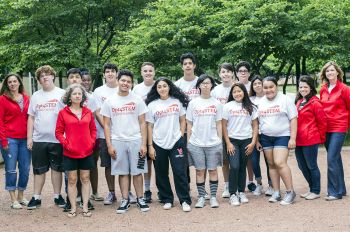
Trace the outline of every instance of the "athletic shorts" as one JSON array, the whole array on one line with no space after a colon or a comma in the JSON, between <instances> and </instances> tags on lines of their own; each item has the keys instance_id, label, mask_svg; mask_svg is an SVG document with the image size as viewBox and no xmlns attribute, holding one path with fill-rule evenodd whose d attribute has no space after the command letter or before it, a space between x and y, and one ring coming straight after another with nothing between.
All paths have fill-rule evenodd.
<instances>
[{"instance_id":1,"label":"athletic shorts","mask_svg":"<svg viewBox=\"0 0 350 232\"><path fill-rule=\"evenodd\" d=\"M65 156L63 156L63 168L65 171L84 170L90 170L94 168L95 167L94 160L93 156L91 155L84 158L72 158Z\"/></svg>"},{"instance_id":2,"label":"athletic shorts","mask_svg":"<svg viewBox=\"0 0 350 232\"><path fill-rule=\"evenodd\" d=\"M273 136L269 136L262 134L260 136L260 144L262 145L263 149L263 150L267 150L277 148L283 148L288 149L288 144L290 137L288 136L281 136L277 137Z\"/></svg>"},{"instance_id":3,"label":"athletic shorts","mask_svg":"<svg viewBox=\"0 0 350 232\"><path fill-rule=\"evenodd\" d=\"M107 143L106 145L106 140L104 139L99 138L98 141L99 147L99 151L101 162L101 167L111 167L111 157L108 152Z\"/></svg>"},{"instance_id":4,"label":"athletic shorts","mask_svg":"<svg viewBox=\"0 0 350 232\"><path fill-rule=\"evenodd\" d=\"M117 150L117 155L116 159L111 159L111 175L133 175L133 176L149 172L148 171L147 162L146 157L141 158L139 153L141 146L141 139L137 139L139 140L125 141L112 140L112 146Z\"/></svg>"},{"instance_id":5,"label":"athletic shorts","mask_svg":"<svg viewBox=\"0 0 350 232\"><path fill-rule=\"evenodd\" d=\"M217 167L222 166L223 162L222 151L223 153L223 148L222 144L210 147L199 147L189 143L187 147L190 154L189 157L193 162L193 166L198 170L202 170L206 169L211 170L215 170Z\"/></svg>"},{"instance_id":6,"label":"athletic shorts","mask_svg":"<svg viewBox=\"0 0 350 232\"><path fill-rule=\"evenodd\" d=\"M34 175L40 175L46 173L49 169L51 166L51 169L59 172L63 172L64 171L62 166L63 156L63 148L61 144L60 143L40 142L33 142L32 153L32 159L33 171Z\"/></svg>"}]
</instances>

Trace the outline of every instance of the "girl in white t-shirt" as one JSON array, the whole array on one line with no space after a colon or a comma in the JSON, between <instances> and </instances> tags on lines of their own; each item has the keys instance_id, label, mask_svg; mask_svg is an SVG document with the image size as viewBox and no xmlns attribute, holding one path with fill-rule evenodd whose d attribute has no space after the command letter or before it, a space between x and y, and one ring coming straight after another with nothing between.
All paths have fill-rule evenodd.
<instances>
[{"instance_id":1,"label":"girl in white t-shirt","mask_svg":"<svg viewBox=\"0 0 350 232\"><path fill-rule=\"evenodd\" d=\"M192 160L196 170L196 182L199 196L198 201L195 206L197 208L203 208L205 204L205 173L207 169L209 173L210 187L211 198L210 196L210 204L212 208L218 208L219 204L216 198L218 183L217 167L222 165L222 127L221 123L222 115L222 104L210 95L210 91L214 88L215 84L214 79L210 76L206 74L202 74L198 79L196 86L200 91L200 96L189 103L186 116L187 122L188 144L189 158Z\"/></svg>"},{"instance_id":2,"label":"girl in white t-shirt","mask_svg":"<svg viewBox=\"0 0 350 232\"><path fill-rule=\"evenodd\" d=\"M258 131L257 110L250 99L244 84L240 83L237 83L232 86L227 104L225 104L223 111L223 135L226 143L227 151L229 155L230 170L229 181L230 203L233 205L237 206L241 203L247 203L248 200L244 193L246 181L246 167L249 157L254 149L257 138Z\"/></svg>"},{"instance_id":3,"label":"girl in white t-shirt","mask_svg":"<svg viewBox=\"0 0 350 232\"><path fill-rule=\"evenodd\" d=\"M169 180L169 160L172 168L176 192L184 212L190 211L191 199L190 197L187 173L187 160L184 154L185 142L183 137L186 125L185 110L188 104L188 97L177 87L169 80L165 78L161 78L157 80L147 96L146 103L150 111L146 115L146 120L148 123L148 152L150 156L154 161L155 172L156 176L156 184L159 191L159 197L164 204L163 208L167 210L173 206L174 201L174 197Z\"/></svg>"},{"instance_id":4,"label":"girl in white t-shirt","mask_svg":"<svg viewBox=\"0 0 350 232\"><path fill-rule=\"evenodd\" d=\"M269 165L269 170L274 190L274 192L268 202L276 202L281 199L280 192L280 176L286 187L286 193L283 199L280 203L282 205L287 205L293 203L296 195L293 188L291 171L287 163L288 156L289 152L288 149L293 149L296 145L297 119L297 110L292 100L287 96L278 92L277 81L274 77L266 77L263 81L263 89L265 96L260 101L258 106L259 126L261 134L260 138L260 142L262 146Z\"/></svg>"}]
</instances>

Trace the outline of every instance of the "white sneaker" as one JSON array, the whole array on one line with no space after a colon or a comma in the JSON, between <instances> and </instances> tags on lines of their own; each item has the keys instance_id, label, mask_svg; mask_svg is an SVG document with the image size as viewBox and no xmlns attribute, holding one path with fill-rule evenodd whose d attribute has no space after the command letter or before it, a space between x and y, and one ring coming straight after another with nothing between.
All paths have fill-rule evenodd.
<instances>
[{"instance_id":1,"label":"white sneaker","mask_svg":"<svg viewBox=\"0 0 350 232\"><path fill-rule=\"evenodd\" d=\"M274 191L274 192L271 197L270 197L268 201L272 203L275 203L281 200L280 192L278 191Z\"/></svg>"},{"instance_id":2,"label":"white sneaker","mask_svg":"<svg viewBox=\"0 0 350 232\"><path fill-rule=\"evenodd\" d=\"M211 197L210 200L210 204L211 208L218 208L219 206L219 204L216 198L217 197Z\"/></svg>"},{"instance_id":3,"label":"white sneaker","mask_svg":"<svg viewBox=\"0 0 350 232\"><path fill-rule=\"evenodd\" d=\"M22 200L17 201L21 204L21 205L26 206L29 204L29 201L25 198L23 196Z\"/></svg>"},{"instance_id":4,"label":"white sneaker","mask_svg":"<svg viewBox=\"0 0 350 232\"><path fill-rule=\"evenodd\" d=\"M265 192L265 195L268 196L272 196L274 192L274 188L273 190L272 186L269 186Z\"/></svg>"},{"instance_id":5,"label":"white sneaker","mask_svg":"<svg viewBox=\"0 0 350 232\"><path fill-rule=\"evenodd\" d=\"M240 204L240 202L238 196L236 194L232 194L230 198L230 201L229 201L232 206L239 206Z\"/></svg>"},{"instance_id":6,"label":"white sneaker","mask_svg":"<svg viewBox=\"0 0 350 232\"><path fill-rule=\"evenodd\" d=\"M11 208L14 209L22 209L22 205L17 201L15 201L11 203Z\"/></svg>"},{"instance_id":7,"label":"white sneaker","mask_svg":"<svg viewBox=\"0 0 350 232\"><path fill-rule=\"evenodd\" d=\"M190 212L191 210L191 209L190 205L185 202L183 202L182 205L182 210L185 212Z\"/></svg>"},{"instance_id":8,"label":"white sneaker","mask_svg":"<svg viewBox=\"0 0 350 232\"><path fill-rule=\"evenodd\" d=\"M199 197L197 202L195 206L195 208L203 208L205 205L205 198L203 197Z\"/></svg>"},{"instance_id":9,"label":"white sneaker","mask_svg":"<svg viewBox=\"0 0 350 232\"><path fill-rule=\"evenodd\" d=\"M306 198L309 194L310 196L311 192L308 192L300 194L301 199L302 198Z\"/></svg>"},{"instance_id":10,"label":"white sneaker","mask_svg":"<svg viewBox=\"0 0 350 232\"><path fill-rule=\"evenodd\" d=\"M241 203L248 203L249 201L245 194L242 192L240 192L239 195L239 199Z\"/></svg>"},{"instance_id":11,"label":"white sneaker","mask_svg":"<svg viewBox=\"0 0 350 232\"><path fill-rule=\"evenodd\" d=\"M254 195L256 196L260 196L261 195L263 190L263 186L259 184L257 184L256 188L253 192Z\"/></svg>"},{"instance_id":12,"label":"white sneaker","mask_svg":"<svg viewBox=\"0 0 350 232\"><path fill-rule=\"evenodd\" d=\"M222 194L222 198L230 198L230 194L228 190L228 189L225 188Z\"/></svg>"},{"instance_id":13,"label":"white sneaker","mask_svg":"<svg viewBox=\"0 0 350 232\"><path fill-rule=\"evenodd\" d=\"M131 192L129 192L129 200L130 204L134 204L137 203L137 200L135 195Z\"/></svg>"},{"instance_id":14,"label":"white sneaker","mask_svg":"<svg viewBox=\"0 0 350 232\"><path fill-rule=\"evenodd\" d=\"M210 197L208 193L205 193L205 197L204 195L205 200L210 200Z\"/></svg>"},{"instance_id":15,"label":"white sneaker","mask_svg":"<svg viewBox=\"0 0 350 232\"><path fill-rule=\"evenodd\" d=\"M172 208L172 204L170 203L165 203L163 206L164 211L165 210L168 210Z\"/></svg>"}]
</instances>

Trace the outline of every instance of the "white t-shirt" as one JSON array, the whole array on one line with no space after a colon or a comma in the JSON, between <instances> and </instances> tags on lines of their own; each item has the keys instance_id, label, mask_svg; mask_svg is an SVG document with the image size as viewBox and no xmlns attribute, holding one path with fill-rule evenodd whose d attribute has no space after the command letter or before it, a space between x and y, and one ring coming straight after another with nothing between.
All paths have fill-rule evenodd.
<instances>
[{"instance_id":1,"label":"white t-shirt","mask_svg":"<svg viewBox=\"0 0 350 232\"><path fill-rule=\"evenodd\" d=\"M263 97L264 96L260 97L256 96L251 96L250 98L251 102L257 106L258 106L260 101Z\"/></svg>"},{"instance_id":2,"label":"white t-shirt","mask_svg":"<svg viewBox=\"0 0 350 232\"><path fill-rule=\"evenodd\" d=\"M231 86L229 87L224 87L223 84L219 84L221 85L217 85L211 92L211 95L216 99L222 103L223 105L226 104L227 101L230 93Z\"/></svg>"},{"instance_id":3,"label":"white t-shirt","mask_svg":"<svg viewBox=\"0 0 350 232\"><path fill-rule=\"evenodd\" d=\"M150 123L154 124L153 129L153 141L159 146L164 149L169 149L173 148L176 142L180 139L181 135L179 117L185 115L186 112L181 102L177 99L169 97L167 100L162 100L160 99L153 101L148 105L149 111L146 115L146 121Z\"/></svg>"},{"instance_id":4,"label":"white t-shirt","mask_svg":"<svg viewBox=\"0 0 350 232\"><path fill-rule=\"evenodd\" d=\"M196 146L203 147L210 147L218 145L222 142L217 133L216 122L222 120L222 105L219 101L212 97L205 99L198 97L190 102L187 109L186 119L192 122L191 136L189 140L190 143Z\"/></svg>"},{"instance_id":5,"label":"white t-shirt","mask_svg":"<svg viewBox=\"0 0 350 232\"><path fill-rule=\"evenodd\" d=\"M93 97L95 102L96 108L96 110L101 109L102 106L105 100L110 96L118 93L118 87L112 88L108 87L105 83L105 85L99 87L94 90ZM101 138L103 139L105 138L104 134L104 130L97 120L95 119L96 126L97 130L97 138Z\"/></svg>"},{"instance_id":6,"label":"white t-shirt","mask_svg":"<svg viewBox=\"0 0 350 232\"><path fill-rule=\"evenodd\" d=\"M133 93L130 93L126 96L119 96L117 93L107 98L103 104L101 110L100 114L111 119L111 139L122 141L130 141L142 138L141 137L141 133L139 121L138 117L143 114L147 113L148 109L145 104L143 100L138 96Z\"/></svg>"},{"instance_id":7,"label":"white t-shirt","mask_svg":"<svg viewBox=\"0 0 350 232\"><path fill-rule=\"evenodd\" d=\"M182 90L188 97L190 101L196 98L200 95L200 93L199 89L196 89L195 87L198 80L198 79L197 75L193 81L185 81L183 77L176 81L174 84Z\"/></svg>"},{"instance_id":8,"label":"white t-shirt","mask_svg":"<svg viewBox=\"0 0 350 232\"><path fill-rule=\"evenodd\" d=\"M44 91L42 88L34 93L31 98L28 110L28 114L34 117L34 123L33 142L42 142L59 143L55 136L56 123L59 110L61 105L60 103L63 96L65 92L62 88L55 87L52 91Z\"/></svg>"},{"instance_id":9,"label":"white t-shirt","mask_svg":"<svg viewBox=\"0 0 350 232\"><path fill-rule=\"evenodd\" d=\"M150 91L153 85L149 86L146 86L143 81L142 83L138 84L133 88L132 92L139 96L145 101L147 97L147 95Z\"/></svg>"},{"instance_id":10,"label":"white t-shirt","mask_svg":"<svg viewBox=\"0 0 350 232\"><path fill-rule=\"evenodd\" d=\"M84 101L84 106L91 110L91 112L95 112L97 109L96 103L94 99L92 94L87 92L86 91L87 97L87 98L85 102Z\"/></svg>"},{"instance_id":11,"label":"white t-shirt","mask_svg":"<svg viewBox=\"0 0 350 232\"><path fill-rule=\"evenodd\" d=\"M272 101L268 100L265 95L259 102L258 109L259 125L261 133L270 136L290 136L290 120L297 117L297 109L295 105L289 97L279 92L276 96Z\"/></svg>"},{"instance_id":12,"label":"white t-shirt","mask_svg":"<svg viewBox=\"0 0 350 232\"><path fill-rule=\"evenodd\" d=\"M224 105L223 110L223 114L222 118L228 120L227 125L228 136L231 138L243 140L244 139L252 138L253 129L252 128L252 121L258 117L257 112L257 108L253 106L253 111L251 116L249 112L242 108L242 103L239 103L235 101L231 101Z\"/></svg>"}]
</instances>

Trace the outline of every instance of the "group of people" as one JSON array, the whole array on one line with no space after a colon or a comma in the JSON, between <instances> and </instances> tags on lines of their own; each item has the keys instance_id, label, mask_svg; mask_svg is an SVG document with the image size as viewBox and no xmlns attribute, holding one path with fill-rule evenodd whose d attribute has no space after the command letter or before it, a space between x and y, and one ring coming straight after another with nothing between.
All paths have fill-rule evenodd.
<instances>
[{"instance_id":1,"label":"group of people","mask_svg":"<svg viewBox=\"0 0 350 232\"><path fill-rule=\"evenodd\" d=\"M190 179L190 166L194 166L198 193L195 208L203 208L208 200L211 208L219 207L217 192L219 183L217 169L222 166L224 181L223 198L229 198L229 203L234 206L250 202L245 193L247 187L256 197L263 193L262 176L260 166L260 155L263 154L267 169L268 188L264 191L272 203L280 201L281 206L294 203L296 195L293 187L292 174L287 162L289 150L294 149L299 168L309 185L309 191L299 195L309 201L320 197L320 173L317 163L318 146L324 143L327 150L328 180L326 201L337 200L346 195L341 151L350 123L350 88L341 82L344 74L335 62L328 62L321 70L320 77L323 85L318 99L314 79L308 76L301 77L295 103L287 96L279 92L276 78L271 76L266 77L250 76L251 68L249 62L241 61L234 67L229 63L223 63L218 68L221 84L217 85L213 77L207 74L195 76L196 60L193 54L185 53L179 57L184 76L174 83L167 78L161 77L155 80L155 65L147 61L141 65L142 82L133 88L134 74L127 69L119 70L116 65L108 63L103 66L104 85L91 91L91 77L88 72L75 68L68 70L67 77L68 87L65 91L55 86L54 82L56 74L53 68L48 65L38 68L35 75L42 88L29 97L25 92L21 76L12 73L5 77L0 93L0 146L5 162L6 190L10 193L12 209L35 209L41 206L41 194L46 179L45 175L50 169L54 195L54 203L68 212L68 217L77 217L77 198L81 203L83 217L90 217L94 208L91 200L102 201L106 206L116 201L115 178L117 175L122 198L116 213L125 213L134 202L142 212L147 212L152 201L151 183L153 162L159 199L166 211L174 206L174 196L169 178L169 162L172 169L176 193L183 211L191 212ZM98 194L98 162L104 168L108 191L107 197L103 198ZM28 182L31 160L34 176L34 194L29 202L23 194ZM66 181L67 200L61 196L62 180ZM280 178L284 183L286 191L282 199L280 189ZM209 175L209 194L205 187ZM131 190L131 182L134 186L136 197Z\"/></svg>"}]
</instances>

